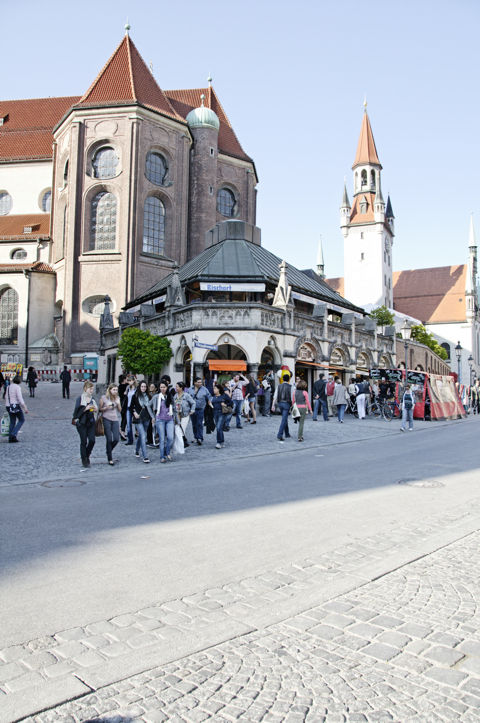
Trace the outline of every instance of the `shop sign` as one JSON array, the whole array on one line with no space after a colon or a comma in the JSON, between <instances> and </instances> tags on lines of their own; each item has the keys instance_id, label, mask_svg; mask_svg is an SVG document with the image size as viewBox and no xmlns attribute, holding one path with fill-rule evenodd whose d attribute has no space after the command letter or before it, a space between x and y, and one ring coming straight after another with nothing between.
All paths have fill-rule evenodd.
<instances>
[{"instance_id":1,"label":"shop sign","mask_svg":"<svg viewBox=\"0 0 480 723\"><path fill-rule=\"evenodd\" d=\"M158 297L154 299L153 300L152 302L154 305L157 304L164 302L166 298L166 294L163 295Z\"/></svg>"},{"instance_id":2,"label":"shop sign","mask_svg":"<svg viewBox=\"0 0 480 723\"><path fill-rule=\"evenodd\" d=\"M372 380L377 380L384 379L391 382L401 382L403 378L403 369L395 369L375 368L369 370L369 375Z\"/></svg>"},{"instance_id":3,"label":"shop sign","mask_svg":"<svg viewBox=\"0 0 480 723\"><path fill-rule=\"evenodd\" d=\"M265 291L265 284L261 283L237 283L225 284L202 282L201 281L200 286L201 291L222 292L261 292Z\"/></svg>"},{"instance_id":4,"label":"shop sign","mask_svg":"<svg viewBox=\"0 0 480 723\"><path fill-rule=\"evenodd\" d=\"M202 348L212 350L218 350L218 345L214 345L198 342L194 341L194 347Z\"/></svg>"},{"instance_id":5,"label":"shop sign","mask_svg":"<svg viewBox=\"0 0 480 723\"><path fill-rule=\"evenodd\" d=\"M417 371L407 371L407 383L413 385L419 385L423 386L425 379L425 373Z\"/></svg>"}]
</instances>

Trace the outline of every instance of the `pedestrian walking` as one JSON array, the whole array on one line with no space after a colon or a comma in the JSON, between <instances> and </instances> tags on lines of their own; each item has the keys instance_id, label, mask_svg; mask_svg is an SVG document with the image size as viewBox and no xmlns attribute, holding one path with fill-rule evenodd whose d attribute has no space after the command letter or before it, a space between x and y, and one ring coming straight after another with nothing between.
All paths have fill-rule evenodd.
<instances>
[{"instance_id":1,"label":"pedestrian walking","mask_svg":"<svg viewBox=\"0 0 480 723\"><path fill-rule=\"evenodd\" d=\"M155 443L155 434L156 430L155 423L155 418L153 417L150 421L147 430L147 447L151 448L155 448L159 445ZM150 399L157 395L158 391L157 386L154 382L151 382L148 387Z\"/></svg>"},{"instance_id":2,"label":"pedestrian walking","mask_svg":"<svg viewBox=\"0 0 480 723\"><path fill-rule=\"evenodd\" d=\"M413 393L409 384L407 384L403 395L401 404L402 414L402 425L400 431L404 432L407 421L409 425L409 431L413 431L413 412L415 404L415 399Z\"/></svg>"},{"instance_id":3,"label":"pedestrian walking","mask_svg":"<svg viewBox=\"0 0 480 723\"><path fill-rule=\"evenodd\" d=\"M165 463L166 459L171 460L171 451L173 446L175 426L173 408L175 393L172 387L169 389L167 381L161 381L159 387L159 391L150 401L149 406L155 417L155 423L159 439L160 462Z\"/></svg>"},{"instance_id":4,"label":"pedestrian walking","mask_svg":"<svg viewBox=\"0 0 480 723\"><path fill-rule=\"evenodd\" d=\"M247 422L251 422L251 424L256 424L256 399L258 391L258 383L255 379L253 375L249 374L247 377L248 383L245 390L245 399L247 400L249 407L249 412L247 416ZM249 419L251 414L252 421Z\"/></svg>"},{"instance_id":5,"label":"pedestrian walking","mask_svg":"<svg viewBox=\"0 0 480 723\"><path fill-rule=\"evenodd\" d=\"M333 398L335 386L335 383L332 375L329 375L328 380L326 387L327 402L328 414L329 418L334 416L333 411Z\"/></svg>"},{"instance_id":6,"label":"pedestrian walking","mask_svg":"<svg viewBox=\"0 0 480 723\"><path fill-rule=\"evenodd\" d=\"M475 414L478 412L480 415L480 380L476 380L474 386L472 386L471 391L472 405L473 413Z\"/></svg>"},{"instance_id":7,"label":"pedestrian walking","mask_svg":"<svg viewBox=\"0 0 480 723\"><path fill-rule=\"evenodd\" d=\"M204 438L203 435L204 417L206 405L212 398L212 396L208 390L203 384L202 378L196 377L194 381L194 385L187 390L190 395L195 401L195 408L194 412L191 416L193 430L194 442L201 446Z\"/></svg>"},{"instance_id":8,"label":"pedestrian walking","mask_svg":"<svg viewBox=\"0 0 480 723\"><path fill-rule=\"evenodd\" d=\"M328 412L327 394L326 391L327 384L324 378L324 374L321 373L318 380L313 384L314 404L312 420L316 422L320 405L322 406L323 417L324 421L329 421Z\"/></svg>"},{"instance_id":9,"label":"pedestrian walking","mask_svg":"<svg viewBox=\"0 0 480 723\"><path fill-rule=\"evenodd\" d=\"M69 399L70 389L71 377L71 373L65 364L63 370L60 374L60 379L62 383L62 394L63 398Z\"/></svg>"},{"instance_id":10,"label":"pedestrian walking","mask_svg":"<svg viewBox=\"0 0 480 723\"><path fill-rule=\"evenodd\" d=\"M347 402L347 391L346 387L342 385L340 378L337 377L335 380L335 385L333 397L332 402L333 406L337 406L337 416L339 423L343 423L344 414Z\"/></svg>"},{"instance_id":11,"label":"pedestrian walking","mask_svg":"<svg viewBox=\"0 0 480 723\"><path fill-rule=\"evenodd\" d=\"M117 383L111 383L108 387L105 395L101 396L99 403L99 411L102 415L106 445L106 451L108 462L113 467L114 463L112 454L114 449L120 440L118 413L121 413L121 405Z\"/></svg>"},{"instance_id":12,"label":"pedestrian walking","mask_svg":"<svg viewBox=\"0 0 480 723\"><path fill-rule=\"evenodd\" d=\"M356 386L356 394L358 417L360 419L364 419L366 416L365 410L366 402L366 391L369 387L368 383L363 382L359 382Z\"/></svg>"},{"instance_id":13,"label":"pedestrian walking","mask_svg":"<svg viewBox=\"0 0 480 723\"><path fill-rule=\"evenodd\" d=\"M218 449L225 447L224 428L226 420L229 415L226 409L232 406L232 400L230 391L223 387L220 383L214 384L214 394L211 401L214 411L214 416L216 428L216 439L217 441L215 447Z\"/></svg>"},{"instance_id":14,"label":"pedestrian walking","mask_svg":"<svg viewBox=\"0 0 480 723\"><path fill-rule=\"evenodd\" d=\"M21 376L15 375L6 389L7 398L6 403L6 409L9 414L10 419L9 438L9 443L14 443L18 442L17 436L25 421L25 414L28 414L28 410L22 396L21 386Z\"/></svg>"},{"instance_id":15,"label":"pedestrian walking","mask_svg":"<svg viewBox=\"0 0 480 723\"><path fill-rule=\"evenodd\" d=\"M0 392L3 386L4 388L5 386L5 378L2 372L0 370ZM3 397L5 397L5 391L4 389L4 393Z\"/></svg>"},{"instance_id":16,"label":"pedestrian walking","mask_svg":"<svg viewBox=\"0 0 480 723\"><path fill-rule=\"evenodd\" d=\"M272 370L269 370L264 377L262 382L262 386L264 390L264 402L262 416L271 417L271 405L272 393L274 385L274 375Z\"/></svg>"},{"instance_id":17,"label":"pedestrian walking","mask_svg":"<svg viewBox=\"0 0 480 723\"><path fill-rule=\"evenodd\" d=\"M304 424L307 413L312 413L312 409L307 391L307 384L304 380L300 380L297 385L295 390L293 393L293 398L292 400L296 405L300 414L298 426L298 441L303 443L304 439L303 435L304 429Z\"/></svg>"},{"instance_id":18,"label":"pedestrian walking","mask_svg":"<svg viewBox=\"0 0 480 723\"><path fill-rule=\"evenodd\" d=\"M355 380L356 379L352 378L349 380L349 384L347 388L348 396L349 394L351 404L353 405L353 403L356 399L358 385ZM350 407L348 411L351 411L351 407Z\"/></svg>"},{"instance_id":19,"label":"pedestrian walking","mask_svg":"<svg viewBox=\"0 0 480 723\"><path fill-rule=\"evenodd\" d=\"M285 438L289 438L291 436L289 431L288 422L288 416L292 405L293 391L293 385L290 384L290 374L283 374L283 383L278 385L276 388L272 405L272 411L273 413L276 403L281 412L282 417L279 429L277 435L277 440L281 443L283 440L283 436L285 433Z\"/></svg>"},{"instance_id":20,"label":"pedestrian walking","mask_svg":"<svg viewBox=\"0 0 480 723\"><path fill-rule=\"evenodd\" d=\"M27 384L29 388L30 397L35 397L35 389L37 385L37 380L38 376L33 366L29 366L27 374Z\"/></svg>"},{"instance_id":21,"label":"pedestrian walking","mask_svg":"<svg viewBox=\"0 0 480 723\"><path fill-rule=\"evenodd\" d=\"M150 396L147 387L147 382L141 381L131 398L129 409L133 423L136 427L138 435L135 452L135 457L139 458L141 450L144 464L150 462L147 454L146 439L146 433L150 420L153 416L149 406Z\"/></svg>"},{"instance_id":22,"label":"pedestrian walking","mask_svg":"<svg viewBox=\"0 0 480 723\"><path fill-rule=\"evenodd\" d=\"M121 408L121 412L120 435L123 441L127 441L127 436L125 432L127 421L128 397L128 384L126 381L127 377L123 374L119 375L118 386L118 395L120 400Z\"/></svg>"},{"instance_id":23,"label":"pedestrian walking","mask_svg":"<svg viewBox=\"0 0 480 723\"><path fill-rule=\"evenodd\" d=\"M230 427L230 424L233 414L236 418L236 429L242 429L241 418L242 410L244 402L244 398L243 387L247 386L249 382L247 378L242 373L235 373L232 381L229 382L228 386L222 387L230 393L233 404L229 405L233 407L233 412L227 416L224 426L224 431L229 431Z\"/></svg>"},{"instance_id":24,"label":"pedestrian walking","mask_svg":"<svg viewBox=\"0 0 480 723\"><path fill-rule=\"evenodd\" d=\"M196 405L194 400L190 394L185 391L185 384L181 381L176 384L176 393L174 397L174 412L175 422L181 426L183 434L186 438L186 430L191 417L194 413Z\"/></svg>"},{"instance_id":25,"label":"pedestrian walking","mask_svg":"<svg viewBox=\"0 0 480 723\"><path fill-rule=\"evenodd\" d=\"M3 397L5 400L7 390L9 385L10 385L10 378L9 376L5 376L4 381L4 390Z\"/></svg>"},{"instance_id":26,"label":"pedestrian walking","mask_svg":"<svg viewBox=\"0 0 480 723\"><path fill-rule=\"evenodd\" d=\"M97 405L93 397L94 384L89 380L85 380L83 387L83 392L76 400L73 415L73 420L80 438L80 452L82 464L85 468L90 468L90 456L95 444L95 415L98 410Z\"/></svg>"},{"instance_id":27,"label":"pedestrian walking","mask_svg":"<svg viewBox=\"0 0 480 723\"><path fill-rule=\"evenodd\" d=\"M135 378L131 374L127 379L128 388L126 392L127 398L126 414L127 436L127 441L125 446L129 446L133 445L134 441L133 428L133 419L132 414L130 410L130 405L137 388L137 383Z\"/></svg>"}]
</instances>

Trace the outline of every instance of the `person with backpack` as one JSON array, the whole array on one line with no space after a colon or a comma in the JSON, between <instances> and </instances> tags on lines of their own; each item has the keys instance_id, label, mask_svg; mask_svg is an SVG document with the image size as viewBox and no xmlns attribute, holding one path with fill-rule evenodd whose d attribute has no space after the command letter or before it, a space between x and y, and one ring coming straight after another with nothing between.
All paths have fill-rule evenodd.
<instances>
[{"instance_id":1,"label":"person with backpack","mask_svg":"<svg viewBox=\"0 0 480 723\"><path fill-rule=\"evenodd\" d=\"M317 422L317 417L320 405L322 406L324 421L329 421L328 414L328 410L326 390L327 383L325 382L323 373L321 373L318 380L313 385L314 402L313 415L312 420Z\"/></svg>"},{"instance_id":2,"label":"person with backpack","mask_svg":"<svg viewBox=\"0 0 480 723\"><path fill-rule=\"evenodd\" d=\"M62 383L62 392L63 398L69 399L70 388L71 378L71 373L65 364L63 370L60 375L60 379Z\"/></svg>"},{"instance_id":3,"label":"person with backpack","mask_svg":"<svg viewBox=\"0 0 480 723\"><path fill-rule=\"evenodd\" d=\"M364 419L366 416L365 410L366 398L366 388L368 385L363 382L359 382L359 383L355 385L356 396L358 416L359 419Z\"/></svg>"},{"instance_id":4,"label":"person with backpack","mask_svg":"<svg viewBox=\"0 0 480 723\"><path fill-rule=\"evenodd\" d=\"M196 442L198 446L201 446L204 438L203 436L204 416L207 403L211 401L212 396L206 386L203 385L203 381L201 377L196 377L194 381L194 385L187 390L188 394L195 400L195 409L191 417L194 438L193 442Z\"/></svg>"},{"instance_id":5,"label":"person with backpack","mask_svg":"<svg viewBox=\"0 0 480 723\"><path fill-rule=\"evenodd\" d=\"M413 393L409 384L407 384L403 396L401 405L402 411L402 425L400 431L404 432L407 420L409 424L409 431L413 431L413 412L415 404L415 399Z\"/></svg>"},{"instance_id":6,"label":"person with backpack","mask_svg":"<svg viewBox=\"0 0 480 723\"><path fill-rule=\"evenodd\" d=\"M328 414L329 418L334 416L333 409L333 398L335 387L335 383L332 375L329 375L328 380L326 387L327 402Z\"/></svg>"},{"instance_id":7,"label":"person with backpack","mask_svg":"<svg viewBox=\"0 0 480 723\"><path fill-rule=\"evenodd\" d=\"M274 412L276 403L282 413L282 418L279 430L277 434L277 439L279 442L283 442L283 434L285 434L285 438L289 438L290 436L288 425L288 417L292 403L293 387L290 383L290 375L284 373L283 378L283 383L277 386L275 392L272 407L272 412Z\"/></svg>"}]
</instances>

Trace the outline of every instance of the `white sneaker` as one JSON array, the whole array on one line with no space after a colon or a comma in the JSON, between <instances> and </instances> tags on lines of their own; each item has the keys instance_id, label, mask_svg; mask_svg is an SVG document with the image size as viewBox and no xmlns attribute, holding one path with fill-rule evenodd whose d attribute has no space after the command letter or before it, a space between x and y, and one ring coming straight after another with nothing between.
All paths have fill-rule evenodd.
<instances>
[{"instance_id":1,"label":"white sneaker","mask_svg":"<svg viewBox=\"0 0 480 723\"><path fill-rule=\"evenodd\" d=\"M222 447L223 446L219 443L218 442L215 446L216 449L221 449Z\"/></svg>"},{"instance_id":2,"label":"white sneaker","mask_svg":"<svg viewBox=\"0 0 480 723\"><path fill-rule=\"evenodd\" d=\"M400 428L400 431L404 432L406 430L404 428Z\"/></svg>"},{"instance_id":3,"label":"white sneaker","mask_svg":"<svg viewBox=\"0 0 480 723\"><path fill-rule=\"evenodd\" d=\"M413 428L409 428L408 432L409 431L413 431Z\"/></svg>"}]
</instances>

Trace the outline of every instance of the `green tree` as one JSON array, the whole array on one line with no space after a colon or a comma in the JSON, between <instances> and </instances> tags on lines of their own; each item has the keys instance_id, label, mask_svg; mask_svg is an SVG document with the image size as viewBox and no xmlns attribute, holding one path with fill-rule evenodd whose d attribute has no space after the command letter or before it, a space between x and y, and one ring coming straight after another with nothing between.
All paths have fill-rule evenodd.
<instances>
[{"instance_id":1,"label":"green tree","mask_svg":"<svg viewBox=\"0 0 480 723\"><path fill-rule=\"evenodd\" d=\"M128 328L122 334L118 347L117 355L122 361L123 368L135 374L151 375L160 372L163 366L171 358L172 354L170 341L166 338L154 335L147 331L135 328Z\"/></svg>"},{"instance_id":2,"label":"green tree","mask_svg":"<svg viewBox=\"0 0 480 723\"><path fill-rule=\"evenodd\" d=\"M433 334L428 332L424 325L414 325L412 328L411 337L416 341L425 345L444 360L448 359L448 352L441 346L438 343L434 338Z\"/></svg>"},{"instance_id":3,"label":"green tree","mask_svg":"<svg viewBox=\"0 0 480 723\"><path fill-rule=\"evenodd\" d=\"M383 305L374 309L370 312L370 317L376 321L377 326L394 326L394 314L384 305Z\"/></svg>"}]
</instances>

